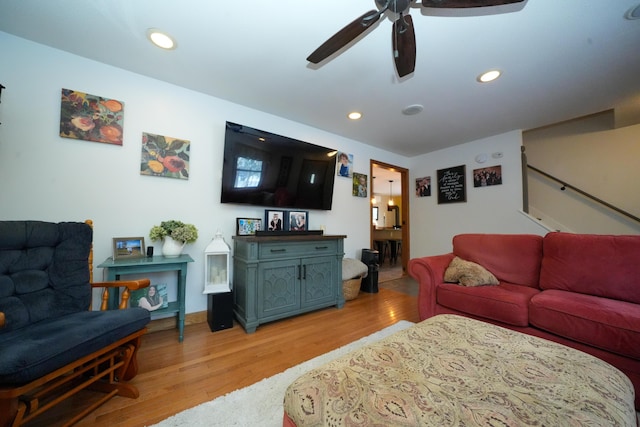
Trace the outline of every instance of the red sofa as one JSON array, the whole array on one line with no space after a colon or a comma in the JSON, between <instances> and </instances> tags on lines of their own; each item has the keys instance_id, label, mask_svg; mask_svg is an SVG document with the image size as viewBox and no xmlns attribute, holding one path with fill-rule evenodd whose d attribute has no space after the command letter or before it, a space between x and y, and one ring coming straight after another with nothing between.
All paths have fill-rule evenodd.
<instances>
[{"instance_id":1,"label":"red sofa","mask_svg":"<svg viewBox=\"0 0 640 427\"><path fill-rule=\"evenodd\" d=\"M412 259L408 265L409 274L419 282L418 306L421 320L443 313L459 314L551 340L586 352L606 361L621 370L631 379L636 391L635 407L640 410L640 236L589 235L554 232L543 236L524 234L465 234L454 236L452 253ZM455 256L480 265L493 274L499 281L498 285L468 287L444 282L444 273Z\"/></svg>"}]
</instances>

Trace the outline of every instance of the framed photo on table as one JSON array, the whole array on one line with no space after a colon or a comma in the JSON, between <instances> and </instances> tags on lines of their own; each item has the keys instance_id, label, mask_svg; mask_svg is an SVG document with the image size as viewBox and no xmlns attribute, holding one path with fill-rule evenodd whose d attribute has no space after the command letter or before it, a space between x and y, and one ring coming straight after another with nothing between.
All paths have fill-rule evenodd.
<instances>
[{"instance_id":1,"label":"framed photo on table","mask_svg":"<svg viewBox=\"0 0 640 427\"><path fill-rule=\"evenodd\" d=\"M289 211L288 229L290 231L308 231L308 211Z\"/></svg>"},{"instance_id":2,"label":"framed photo on table","mask_svg":"<svg viewBox=\"0 0 640 427\"><path fill-rule=\"evenodd\" d=\"M164 284L150 285L149 287L137 290L131 291L130 304L131 307L139 307L147 309L149 311L153 311L164 308L168 308L169 303L168 299L167 284L163 283Z\"/></svg>"},{"instance_id":3,"label":"framed photo on table","mask_svg":"<svg viewBox=\"0 0 640 427\"><path fill-rule=\"evenodd\" d=\"M286 226L287 226L286 221L287 220L286 211L282 210L265 210L265 231L283 231L287 229Z\"/></svg>"},{"instance_id":4,"label":"framed photo on table","mask_svg":"<svg viewBox=\"0 0 640 427\"><path fill-rule=\"evenodd\" d=\"M118 237L113 239L113 259L130 259L144 257L145 255L145 245L143 237Z\"/></svg>"},{"instance_id":5,"label":"framed photo on table","mask_svg":"<svg viewBox=\"0 0 640 427\"><path fill-rule=\"evenodd\" d=\"M255 235L257 230L258 231L262 230L262 218L237 218L236 223L236 234L239 236L251 235Z\"/></svg>"}]
</instances>

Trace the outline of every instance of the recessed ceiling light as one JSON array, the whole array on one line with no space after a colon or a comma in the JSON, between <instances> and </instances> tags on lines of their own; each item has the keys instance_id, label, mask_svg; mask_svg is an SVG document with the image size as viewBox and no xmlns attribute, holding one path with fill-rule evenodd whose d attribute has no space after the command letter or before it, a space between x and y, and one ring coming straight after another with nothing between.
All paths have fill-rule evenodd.
<instances>
[{"instance_id":1,"label":"recessed ceiling light","mask_svg":"<svg viewBox=\"0 0 640 427\"><path fill-rule=\"evenodd\" d=\"M157 29L147 29L147 36L152 43L157 46L164 49L169 50L176 48L176 44L172 37L165 33Z\"/></svg>"},{"instance_id":2,"label":"recessed ceiling light","mask_svg":"<svg viewBox=\"0 0 640 427\"><path fill-rule=\"evenodd\" d=\"M348 114L348 118L352 120L358 120L362 117L362 113L355 111Z\"/></svg>"},{"instance_id":3,"label":"recessed ceiling light","mask_svg":"<svg viewBox=\"0 0 640 427\"><path fill-rule=\"evenodd\" d=\"M626 14L625 13L625 18L631 20L640 19L640 4L635 6L634 6L628 10Z\"/></svg>"},{"instance_id":4,"label":"recessed ceiling light","mask_svg":"<svg viewBox=\"0 0 640 427\"><path fill-rule=\"evenodd\" d=\"M414 104L406 107L401 112L405 115L414 115L418 114L423 111L424 107L423 105L418 104Z\"/></svg>"},{"instance_id":5,"label":"recessed ceiling light","mask_svg":"<svg viewBox=\"0 0 640 427\"><path fill-rule=\"evenodd\" d=\"M493 81L497 79L501 75L501 71L497 70L491 70L484 73L477 77L477 81L483 83L485 83Z\"/></svg>"}]
</instances>

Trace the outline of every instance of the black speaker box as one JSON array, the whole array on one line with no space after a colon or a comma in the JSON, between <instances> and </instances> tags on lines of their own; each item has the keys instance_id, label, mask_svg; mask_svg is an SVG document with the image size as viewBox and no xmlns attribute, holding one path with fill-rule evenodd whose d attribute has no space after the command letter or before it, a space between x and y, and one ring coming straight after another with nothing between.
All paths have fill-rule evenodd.
<instances>
[{"instance_id":1,"label":"black speaker box","mask_svg":"<svg viewBox=\"0 0 640 427\"><path fill-rule=\"evenodd\" d=\"M233 296L232 292L226 292L222 293L208 294L208 311L207 315L208 323L212 332L232 328L233 326Z\"/></svg>"},{"instance_id":2,"label":"black speaker box","mask_svg":"<svg viewBox=\"0 0 640 427\"><path fill-rule=\"evenodd\" d=\"M379 262L379 253L377 250L373 250L364 248L362 250L361 261L367 266L380 263Z\"/></svg>"}]
</instances>

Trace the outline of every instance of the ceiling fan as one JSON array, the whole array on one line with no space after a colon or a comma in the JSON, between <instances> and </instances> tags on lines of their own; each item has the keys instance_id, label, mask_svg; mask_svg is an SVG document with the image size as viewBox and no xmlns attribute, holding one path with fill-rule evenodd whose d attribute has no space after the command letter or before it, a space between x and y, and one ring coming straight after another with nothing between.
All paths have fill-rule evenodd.
<instances>
[{"instance_id":1,"label":"ceiling fan","mask_svg":"<svg viewBox=\"0 0 640 427\"><path fill-rule=\"evenodd\" d=\"M392 29L392 40L395 65L399 77L403 77L413 72L415 67L416 51L415 33L412 19L408 12L410 7L416 0L375 0L379 10L370 10L350 23L335 34L310 54L307 60L312 63L316 64L324 60L356 38L378 21L385 12L389 11L398 16L394 21ZM470 8L503 5L521 2L525 0L421 0L422 7L429 8Z\"/></svg>"}]
</instances>

